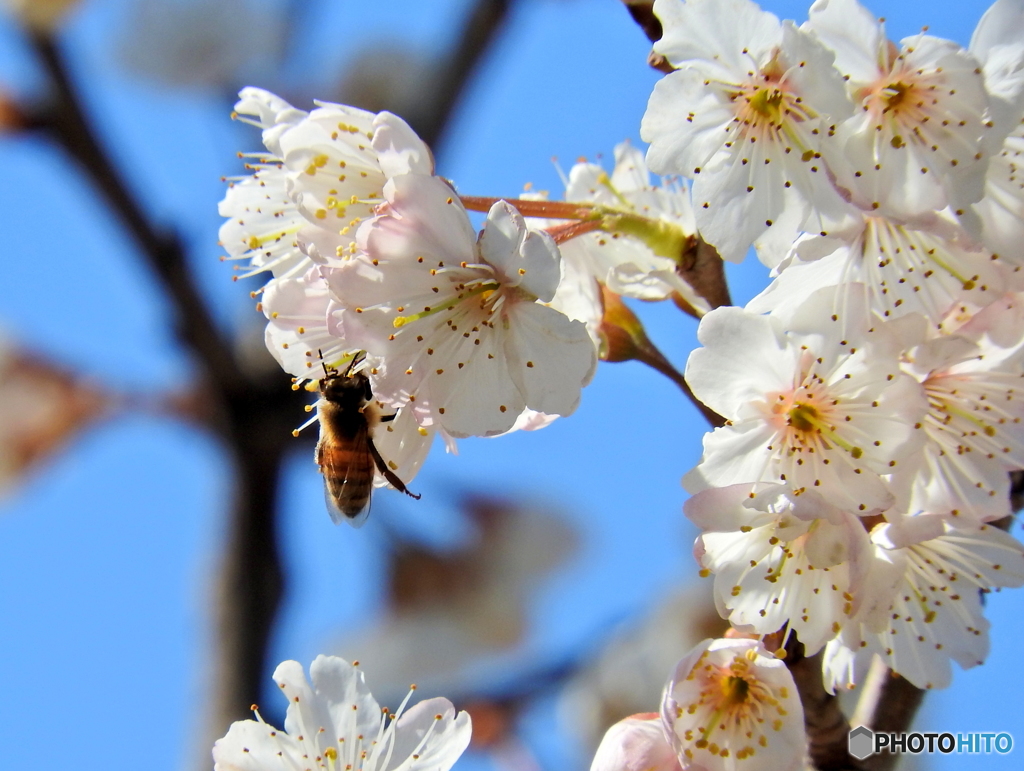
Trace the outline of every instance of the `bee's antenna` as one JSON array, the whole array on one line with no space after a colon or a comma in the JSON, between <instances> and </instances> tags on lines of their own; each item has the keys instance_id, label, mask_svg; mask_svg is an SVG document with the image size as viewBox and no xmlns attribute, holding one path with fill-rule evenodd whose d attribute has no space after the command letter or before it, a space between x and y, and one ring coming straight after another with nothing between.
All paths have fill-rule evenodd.
<instances>
[{"instance_id":1,"label":"bee's antenna","mask_svg":"<svg viewBox=\"0 0 1024 771\"><path fill-rule=\"evenodd\" d=\"M366 351L362 350L354 354L345 372L345 376L351 376L353 371L356 366L364 361L366 357Z\"/></svg>"},{"instance_id":2,"label":"bee's antenna","mask_svg":"<svg viewBox=\"0 0 1024 771\"><path fill-rule=\"evenodd\" d=\"M331 373L328 368L322 354L322 350L318 348L318 355L321 360L321 363L325 374L325 378L331 377Z\"/></svg>"}]
</instances>

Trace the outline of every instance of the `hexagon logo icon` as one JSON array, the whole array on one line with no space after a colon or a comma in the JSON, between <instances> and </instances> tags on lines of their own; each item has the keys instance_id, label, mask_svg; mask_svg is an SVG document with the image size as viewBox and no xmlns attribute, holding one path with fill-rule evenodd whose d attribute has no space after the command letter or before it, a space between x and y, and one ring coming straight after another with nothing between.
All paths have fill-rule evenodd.
<instances>
[{"instance_id":1,"label":"hexagon logo icon","mask_svg":"<svg viewBox=\"0 0 1024 771\"><path fill-rule=\"evenodd\" d=\"M874 732L864 726L859 726L850 731L848 739L848 747L850 755L859 760L863 760L874 753Z\"/></svg>"}]
</instances>

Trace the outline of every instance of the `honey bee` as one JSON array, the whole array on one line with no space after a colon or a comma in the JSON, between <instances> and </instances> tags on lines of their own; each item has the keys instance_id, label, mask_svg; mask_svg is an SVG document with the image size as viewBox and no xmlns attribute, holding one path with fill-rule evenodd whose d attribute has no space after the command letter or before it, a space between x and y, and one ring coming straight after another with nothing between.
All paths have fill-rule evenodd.
<instances>
[{"instance_id":1,"label":"honey bee","mask_svg":"<svg viewBox=\"0 0 1024 771\"><path fill-rule=\"evenodd\" d=\"M403 482L388 466L373 443L372 432L376 424L394 419L395 415L382 416L373 400L368 378L362 372L351 372L354 361L344 373L324 364L325 377L318 382L321 397L317 404L317 414L320 425L320 436L315 453L315 459L324 477L326 503L333 521L337 523L345 519L357 527L365 521L373 486L375 467L392 487L416 499L422 497L408 490Z\"/></svg>"}]
</instances>

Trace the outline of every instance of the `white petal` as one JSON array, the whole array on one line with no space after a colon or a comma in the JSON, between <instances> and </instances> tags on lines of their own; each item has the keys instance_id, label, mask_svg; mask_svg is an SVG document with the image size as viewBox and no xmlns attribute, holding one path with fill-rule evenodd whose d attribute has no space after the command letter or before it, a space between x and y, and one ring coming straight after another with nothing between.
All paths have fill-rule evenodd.
<instances>
[{"instance_id":1,"label":"white petal","mask_svg":"<svg viewBox=\"0 0 1024 771\"><path fill-rule=\"evenodd\" d=\"M698 399L729 420L737 416L741 408L755 400L763 400L766 393L792 387L796 363L794 356L781 338L771 319L756 316L734 307L723 307L714 310L703 318L698 329L698 338L704 347L692 352L686 365L685 378Z\"/></svg>"},{"instance_id":2,"label":"white petal","mask_svg":"<svg viewBox=\"0 0 1024 771\"><path fill-rule=\"evenodd\" d=\"M386 111L378 114L373 122L373 132L372 146L377 153L382 173L388 178L409 173L433 175L434 162L431 151L406 122L398 116Z\"/></svg>"},{"instance_id":3,"label":"white petal","mask_svg":"<svg viewBox=\"0 0 1024 771\"><path fill-rule=\"evenodd\" d=\"M293 759L302 755L301 747L294 739L283 732L279 732L265 723L248 720L234 722L226 735L215 743L213 749L214 771L293 771Z\"/></svg>"},{"instance_id":4,"label":"white petal","mask_svg":"<svg viewBox=\"0 0 1024 771\"><path fill-rule=\"evenodd\" d=\"M434 698L420 702L405 712L398 720L392 762L379 771L448 771L468 746L472 731L470 716L465 710L457 714L450 701L443 698Z\"/></svg>"},{"instance_id":5,"label":"white petal","mask_svg":"<svg viewBox=\"0 0 1024 771\"><path fill-rule=\"evenodd\" d=\"M544 302L549 302L555 294L560 274L560 256L557 246L548 234L528 229L523 218L516 209L504 201L499 201L491 207L479 238L479 249L482 260L494 267L502 277L502 284L508 286L518 286Z\"/></svg>"},{"instance_id":6,"label":"white petal","mask_svg":"<svg viewBox=\"0 0 1024 771\"><path fill-rule=\"evenodd\" d=\"M512 304L507 309L509 331L505 341L504 351L509 363L509 374L525 398L527 407L545 413L566 416L575 411L580 399L582 387L589 383L595 371L597 361L596 350L584 324L570 319L552 308L534 303L521 302Z\"/></svg>"},{"instance_id":7,"label":"white petal","mask_svg":"<svg viewBox=\"0 0 1024 771\"><path fill-rule=\"evenodd\" d=\"M721 60L732 69L746 70L750 65L750 56L758 57L778 45L781 39L781 26L776 16L763 10L749 0L689 0L683 3L678 0L656 0L654 9L663 26L664 35L655 45L655 50L664 55L675 65L694 59Z\"/></svg>"}]
</instances>

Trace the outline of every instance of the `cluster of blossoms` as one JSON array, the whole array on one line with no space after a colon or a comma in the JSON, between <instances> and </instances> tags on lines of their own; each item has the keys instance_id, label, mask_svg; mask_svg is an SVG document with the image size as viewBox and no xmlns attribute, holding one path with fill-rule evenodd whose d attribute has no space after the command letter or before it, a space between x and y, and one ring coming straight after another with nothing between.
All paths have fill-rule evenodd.
<instances>
[{"instance_id":1,"label":"cluster of blossoms","mask_svg":"<svg viewBox=\"0 0 1024 771\"><path fill-rule=\"evenodd\" d=\"M229 254L273 275L261 295L269 349L299 382L354 364L367 375L375 400L398 415L376 438L381 454L405 481L417 472L432 437L490 436L539 427L573 412L601 354L608 358L608 297L672 300L702 320L684 375L694 395L725 422L705 437L703 458L685 477L686 515L702 529L694 551L705 575L713 574L717 606L741 636L796 635L809 655L822 650L826 687L853 687L865 657L875 655L919 688L946 687L954 660L965 668L983 662L989 646L981 593L1024 584L1024 546L993 523L1010 516L1009 472L1024 469L1024 250L1024 186L1016 161L1024 149L1024 0L999 0L983 17L968 49L923 33L896 43L857 0L816 0L804 25L780 21L748 0L656 0L664 35L654 48L674 69L656 85L640 128L648 155L625 143L616 149L614 171L580 162L567 175L565 203L534 195L511 201L462 197L434 169L429 148L395 115L325 103L307 114L256 88L243 91L236 111L262 129L266 150L222 202L222 241ZM707 641L681 661L667 687L660 716L637 716L613 729L595 760L595 770L743 767L797 768L804 755L802 712L788 669L755 638ZM684 280L683 256L697 247L698 237L727 260L741 261L752 246L772 272L772 284L746 306L714 308ZM478 233L466 210L487 212ZM668 181L653 185L648 167Z\"/></svg>"},{"instance_id":2,"label":"cluster of blossoms","mask_svg":"<svg viewBox=\"0 0 1024 771\"><path fill-rule=\"evenodd\" d=\"M991 523L1010 515L1009 472L1024 468L1024 372L1023 277L1024 193L1012 161L1024 119L1024 4L1001 0L983 17L969 50L922 33L897 45L886 39L882 24L854 0L817 0L805 24L782 23L746 0L718 2L658 0L666 35L656 47L677 69L657 84L642 126L652 168L692 176L697 227L727 257L741 257L752 243L773 272L772 284L744 308L720 307L703 317L685 375L695 395L727 421L705 437L703 459L683 480L692 496L684 511L703 530L694 551L704 570L715 574L716 602L734 627L756 634L794 632L811 654L823 648L826 685L853 686L859 659L874 653L920 688L948 686L951 658L966 667L982 662L989 648L980 592L1024 583L1024 547ZM714 26L730 18L728 34Z\"/></svg>"},{"instance_id":3,"label":"cluster of blossoms","mask_svg":"<svg viewBox=\"0 0 1024 771\"><path fill-rule=\"evenodd\" d=\"M250 156L250 175L234 180L221 205L221 242L231 258L248 261L246 275L271 272L258 306L267 317L266 344L279 363L299 383L319 380L327 370L364 372L377 404L398 416L373 438L382 456L404 482L416 475L436 432L453 448L455 437L494 436L514 430L539 428L575 410L597 364L606 291L649 300L672 298L702 312L710 308L676 272L682 246L693 240L693 217L685 187L652 184L641 152L625 143L616 150L616 167L610 175L595 164L578 163L567 176L567 197L580 203L547 202L538 194L516 204L488 198L483 226L478 233L451 182L434 174L432 153L403 120L388 112L374 114L343 105L323 104L309 114L260 89L242 90L235 115L261 128L266 151ZM519 209L532 205L547 220L525 219Z\"/></svg>"}]
</instances>

